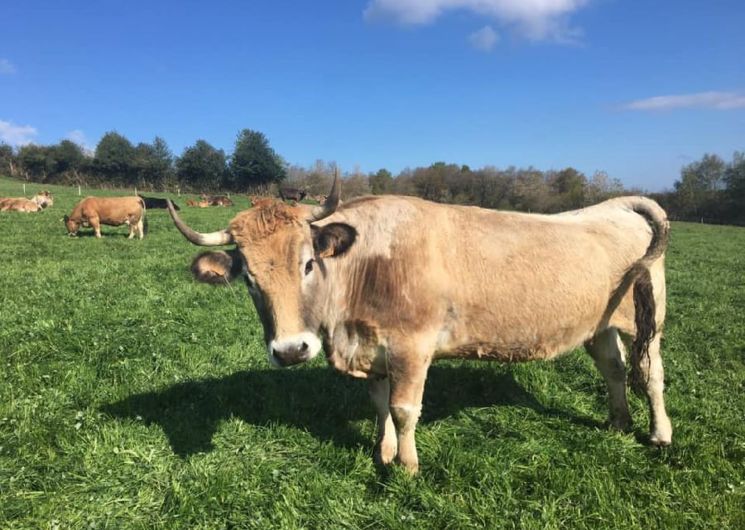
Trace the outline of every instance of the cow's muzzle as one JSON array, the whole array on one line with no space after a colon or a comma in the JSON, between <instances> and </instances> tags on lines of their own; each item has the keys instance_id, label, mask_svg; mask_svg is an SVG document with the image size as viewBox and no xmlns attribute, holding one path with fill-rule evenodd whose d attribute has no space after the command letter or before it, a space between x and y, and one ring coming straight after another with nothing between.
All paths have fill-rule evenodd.
<instances>
[{"instance_id":1,"label":"cow's muzzle","mask_svg":"<svg viewBox=\"0 0 745 530\"><path fill-rule=\"evenodd\" d=\"M269 359L272 364L281 367L286 367L302 363L315 357L320 350L321 346L319 339L311 333L305 332L298 335L280 340L272 340L268 346Z\"/></svg>"}]
</instances>

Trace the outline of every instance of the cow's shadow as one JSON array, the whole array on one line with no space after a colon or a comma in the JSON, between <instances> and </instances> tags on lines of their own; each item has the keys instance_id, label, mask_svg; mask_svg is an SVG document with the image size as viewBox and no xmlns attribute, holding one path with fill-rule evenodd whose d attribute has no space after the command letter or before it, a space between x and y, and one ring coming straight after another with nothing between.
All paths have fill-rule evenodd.
<instances>
[{"instance_id":1,"label":"cow's shadow","mask_svg":"<svg viewBox=\"0 0 745 530\"><path fill-rule=\"evenodd\" d=\"M135 419L148 425L157 424L163 429L174 452L182 457L211 450L213 437L221 421L234 417L254 425L265 426L279 423L305 430L321 440L326 440L343 447L372 446L374 440L368 436L362 436L352 423L359 419L374 419L374 410L369 399L365 382L346 377L326 368L306 368L297 370L280 370L274 369L239 372L225 377L179 383L162 390L132 395L122 400L102 406L101 411L113 417ZM463 366L434 366L430 368L426 386L422 423L428 423L450 416L470 407L507 406L527 408L549 416L558 416L577 424L593 427L602 426L601 422L566 411L545 407L523 388L509 372L503 373Z\"/></svg>"}]
</instances>

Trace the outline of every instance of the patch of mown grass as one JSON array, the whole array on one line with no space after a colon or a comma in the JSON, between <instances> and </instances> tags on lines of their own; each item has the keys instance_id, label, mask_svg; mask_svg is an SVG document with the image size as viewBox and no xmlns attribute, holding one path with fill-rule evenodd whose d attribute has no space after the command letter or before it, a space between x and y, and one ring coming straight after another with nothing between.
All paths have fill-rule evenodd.
<instances>
[{"instance_id":1,"label":"patch of mown grass","mask_svg":"<svg viewBox=\"0 0 745 530\"><path fill-rule=\"evenodd\" d=\"M163 210L148 211L150 232L143 241L126 241L126 229L103 227L104 239L66 237L61 219L78 200L77 190L51 186L56 205L38 214L0 214L0 245L4 258L0 280L0 528L210 528L251 527L417 528L516 527L525 528L670 527L745 527L745 230L736 228L675 223L668 258L668 317L663 348L668 386L666 398L675 429L673 446L662 451L643 444L648 416L643 400L630 397L636 430L627 435L606 430L606 390L588 355L576 351L555 362L514 365L451 361L435 365L428 380L423 418L417 433L422 475L411 479L398 469L377 470L370 459L375 426L364 383L336 374L321 361L284 372L267 367L259 321L242 285L219 289L192 282L187 268L196 250L181 238ZM183 209L183 215L198 229L216 230L249 202L236 196L236 208ZM0 195L20 195L20 183L0 178Z\"/></svg>"}]
</instances>

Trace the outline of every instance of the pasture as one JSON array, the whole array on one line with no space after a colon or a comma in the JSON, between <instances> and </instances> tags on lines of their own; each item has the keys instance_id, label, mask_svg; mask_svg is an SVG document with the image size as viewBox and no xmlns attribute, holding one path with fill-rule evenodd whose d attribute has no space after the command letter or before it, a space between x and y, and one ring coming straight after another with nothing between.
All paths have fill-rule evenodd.
<instances>
[{"instance_id":1,"label":"pasture","mask_svg":"<svg viewBox=\"0 0 745 530\"><path fill-rule=\"evenodd\" d=\"M86 228L78 239L67 238L61 219L79 199L76 189L29 184L27 196L45 187L54 193L54 207L36 214L0 213L0 528L515 528L598 528L602 527L745 528L745 229L675 223L668 253L668 317L663 345L668 410L674 426L673 446L662 450L646 446L647 404L631 393L634 432L625 435L606 429L606 387L588 355L578 350L555 362L508 365L462 361L440 362L431 371L417 437L421 474L411 479L399 469L379 470L371 463L375 416L364 383L334 373L321 358L292 370L271 369L266 358L260 323L243 284L220 288L194 283L187 268L198 250L183 239L164 210L148 210L149 232L143 241L126 240L127 228L102 227L103 239L97 241ZM218 230L249 201L235 196L234 208L189 209L181 198L182 217L197 230ZM0 178L0 196L21 196L19 183Z\"/></svg>"}]
</instances>

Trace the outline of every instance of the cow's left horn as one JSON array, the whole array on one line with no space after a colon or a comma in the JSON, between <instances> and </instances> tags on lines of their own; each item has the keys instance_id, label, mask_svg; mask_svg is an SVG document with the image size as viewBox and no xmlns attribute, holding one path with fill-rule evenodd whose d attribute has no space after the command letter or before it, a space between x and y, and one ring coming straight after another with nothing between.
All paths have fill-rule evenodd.
<instances>
[{"instance_id":1,"label":"cow's left horn","mask_svg":"<svg viewBox=\"0 0 745 530\"><path fill-rule=\"evenodd\" d=\"M233 238L231 233L225 230L204 234L193 230L182 221L176 212L170 199L167 199L167 206L170 214L175 224L181 233L191 242L197 245L204 246L214 246L227 245L233 243Z\"/></svg>"},{"instance_id":2,"label":"cow's left horn","mask_svg":"<svg viewBox=\"0 0 745 530\"><path fill-rule=\"evenodd\" d=\"M318 206L313 208L310 221L313 222L327 217L335 212L340 202L340 185L338 173L338 169L335 169L334 179L331 190L323 206Z\"/></svg>"}]
</instances>

